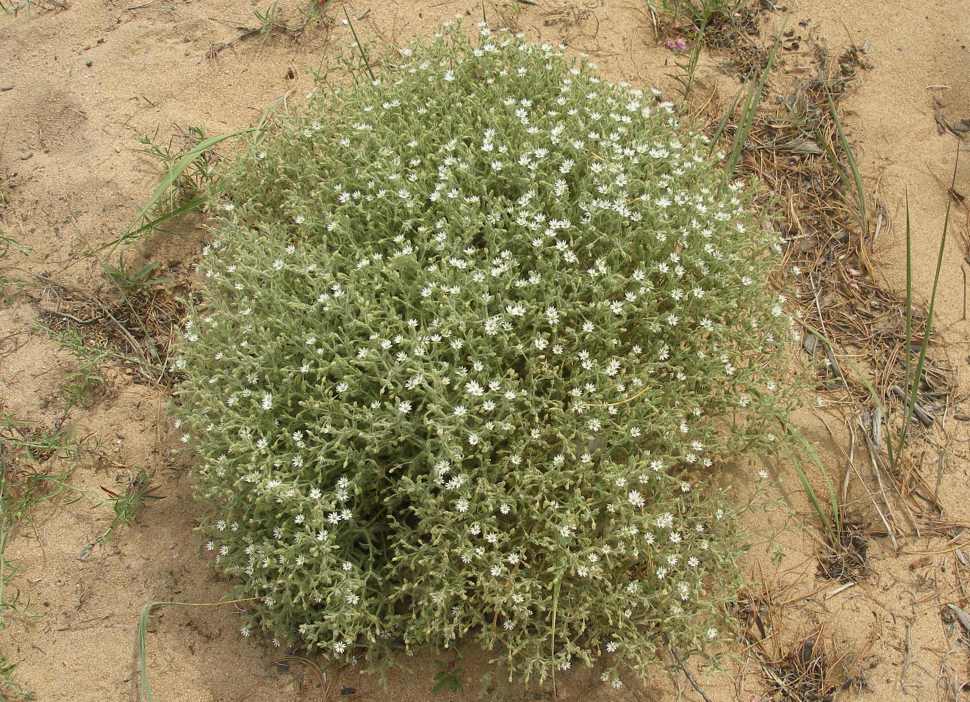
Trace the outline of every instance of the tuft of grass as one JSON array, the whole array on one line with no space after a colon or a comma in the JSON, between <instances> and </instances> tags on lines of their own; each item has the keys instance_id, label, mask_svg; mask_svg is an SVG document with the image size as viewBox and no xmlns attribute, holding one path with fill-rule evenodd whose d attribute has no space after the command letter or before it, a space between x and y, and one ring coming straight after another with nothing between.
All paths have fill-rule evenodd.
<instances>
[{"instance_id":1,"label":"tuft of grass","mask_svg":"<svg viewBox=\"0 0 970 702\"><path fill-rule=\"evenodd\" d=\"M838 494L830 476L814 447L790 421L783 421L782 425L786 435L792 440L785 447L792 460L792 465L818 520L827 541L838 543L838 535L842 530L841 516L842 510L839 505ZM801 449L822 476L827 495L827 506L819 497L805 471L801 454L796 448Z\"/></svg>"},{"instance_id":2,"label":"tuft of grass","mask_svg":"<svg viewBox=\"0 0 970 702\"><path fill-rule=\"evenodd\" d=\"M714 20L730 21L731 18L741 5L741 0L660 0L659 5L653 9L668 17L673 25L679 25L686 21L701 33L703 28Z\"/></svg>"},{"instance_id":3,"label":"tuft of grass","mask_svg":"<svg viewBox=\"0 0 970 702\"><path fill-rule=\"evenodd\" d=\"M106 538L116 527L130 525L140 512L148 500L163 498L152 494L158 487L151 484L151 477L144 469L140 469L134 477L130 478L125 490L119 494L102 487L109 496L115 516L109 528L105 533Z\"/></svg>"},{"instance_id":4,"label":"tuft of grass","mask_svg":"<svg viewBox=\"0 0 970 702\"><path fill-rule=\"evenodd\" d=\"M56 498L69 489L67 482L71 470L56 471L48 464L53 458L68 459L77 456L77 447L66 430L58 426L50 429L33 426L3 413L0 417L0 630L5 628L8 614L20 610L19 596L7 597L7 587L16 573L16 568L6 559L6 549L19 524L28 519L32 510L42 503Z\"/></svg>"},{"instance_id":5,"label":"tuft of grass","mask_svg":"<svg viewBox=\"0 0 970 702\"><path fill-rule=\"evenodd\" d=\"M858 518L847 513L845 506L840 502L838 493L829 473L813 445L790 422L783 422L784 430L791 440L787 447L793 469L817 519L822 535L821 549L818 555L819 574L825 577L846 582L857 580L868 572L868 543L862 523ZM806 456L822 477L825 490L824 498L819 496L805 470L802 454Z\"/></svg>"},{"instance_id":6,"label":"tuft of grass","mask_svg":"<svg viewBox=\"0 0 970 702\"><path fill-rule=\"evenodd\" d=\"M844 582L855 582L869 573L868 552L868 541L863 523L858 519L842 510L836 519L831 520L837 525L829 534L818 557L818 574L828 579Z\"/></svg>"},{"instance_id":7,"label":"tuft of grass","mask_svg":"<svg viewBox=\"0 0 970 702\"><path fill-rule=\"evenodd\" d=\"M460 692L464 691L464 685L462 679L463 670L457 664L457 660L450 660L442 663L440 668L435 673L431 690L433 694Z\"/></svg>"},{"instance_id":8,"label":"tuft of grass","mask_svg":"<svg viewBox=\"0 0 970 702\"><path fill-rule=\"evenodd\" d=\"M12 663L2 654L0 654L0 699L4 702L31 702L36 699L34 694L15 681L14 676L16 665Z\"/></svg>"},{"instance_id":9,"label":"tuft of grass","mask_svg":"<svg viewBox=\"0 0 970 702\"><path fill-rule=\"evenodd\" d=\"M84 339L77 330L68 328L52 334L52 337L75 357L78 365L67 372L61 391L65 405L65 413L76 407L87 409L91 408L107 389L107 381L102 372L103 363L109 354L104 350L86 343Z\"/></svg>"},{"instance_id":10,"label":"tuft of grass","mask_svg":"<svg viewBox=\"0 0 970 702\"><path fill-rule=\"evenodd\" d=\"M283 26L281 20L281 12L279 8L278 3L274 0L266 9L254 8L253 13L259 23L258 33L265 37L275 30Z\"/></svg>"},{"instance_id":11,"label":"tuft of grass","mask_svg":"<svg viewBox=\"0 0 970 702\"><path fill-rule=\"evenodd\" d=\"M843 654L836 653L834 644L823 639L823 631L819 628L797 642L783 655L763 666L763 671L772 699L800 702L830 702L839 691L851 688L862 690L867 687L864 677L849 674L844 667Z\"/></svg>"},{"instance_id":12,"label":"tuft of grass","mask_svg":"<svg viewBox=\"0 0 970 702\"><path fill-rule=\"evenodd\" d=\"M144 366L160 378L167 372L167 360L159 344L165 335L160 327L159 308L165 308L163 289L168 280L158 275L159 264L150 261L136 267L126 264L123 257L119 257L118 267L102 262L104 274L121 296L121 304L116 316L125 318L129 326L138 327L132 331L142 340L134 350L139 352Z\"/></svg>"},{"instance_id":13,"label":"tuft of grass","mask_svg":"<svg viewBox=\"0 0 970 702\"><path fill-rule=\"evenodd\" d=\"M212 149L218 144L226 140L255 132L255 127L223 135L207 137L202 128L192 127L188 131L199 138L193 145L183 151L161 148L154 139L141 138L147 153L160 161L164 170L163 176L136 217L136 223L124 234L101 247L101 249L114 248L121 244L128 244L157 229L163 223L190 212L200 210L217 189L210 177L209 164Z\"/></svg>"},{"instance_id":14,"label":"tuft of grass","mask_svg":"<svg viewBox=\"0 0 970 702\"><path fill-rule=\"evenodd\" d=\"M83 549L80 556L81 561L86 559L97 545L104 544L118 528L129 525L135 520L148 500L159 499L163 497L152 494L158 487L151 484L151 476L142 468L134 477L130 477L124 491L118 492L102 487L101 489L107 494L114 513L114 518L105 531L96 539Z\"/></svg>"},{"instance_id":15,"label":"tuft of grass","mask_svg":"<svg viewBox=\"0 0 970 702\"><path fill-rule=\"evenodd\" d=\"M85 361L76 368L68 372L63 388L64 398L68 407L79 407L90 410L101 394L106 385L106 381L98 366Z\"/></svg>"},{"instance_id":16,"label":"tuft of grass","mask_svg":"<svg viewBox=\"0 0 970 702\"><path fill-rule=\"evenodd\" d=\"M679 67L683 69L684 75L675 75L674 78L681 86L682 90L681 96L684 103L688 101L691 89L693 85L703 43L704 36L708 22L704 21L700 27L688 57L687 63L683 65L678 64Z\"/></svg>"},{"instance_id":17,"label":"tuft of grass","mask_svg":"<svg viewBox=\"0 0 970 702\"><path fill-rule=\"evenodd\" d=\"M102 270L108 279L126 299L130 299L146 292L150 288L165 281L158 278L159 264L150 260L137 268L127 263L120 256L117 267L102 261Z\"/></svg>"},{"instance_id":18,"label":"tuft of grass","mask_svg":"<svg viewBox=\"0 0 970 702\"><path fill-rule=\"evenodd\" d=\"M864 676L865 649L857 649L825 631L821 626L788 637L786 630L786 603L775 602L775 594L764 584L760 592L745 590L740 594L738 612L741 626L740 637L759 663L768 694L767 699L783 702L832 702L840 691L848 690L861 691L867 689L867 682Z\"/></svg>"}]
</instances>

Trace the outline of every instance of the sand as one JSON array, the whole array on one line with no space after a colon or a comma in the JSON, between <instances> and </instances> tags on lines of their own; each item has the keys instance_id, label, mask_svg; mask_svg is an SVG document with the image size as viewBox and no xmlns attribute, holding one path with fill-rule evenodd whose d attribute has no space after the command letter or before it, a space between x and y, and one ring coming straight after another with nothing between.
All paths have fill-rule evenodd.
<instances>
[{"instance_id":1,"label":"sand","mask_svg":"<svg viewBox=\"0 0 970 702\"><path fill-rule=\"evenodd\" d=\"M0 259L0 276L30 281L32 292L0 303L0 411L48 427L62 418L64 379L78 362L38 328L42 310L56 307L56 296L37 281L39 275L97 293L105 290L97 250L126 230L159 176L156 165L139 152L138 136L157 132L164 142L177 125L202 125L213 135L250 126L269 105L296 106L312 85L311 73L348 47L351 37L335 1L301 35L254 36L208 56L253 23L255 4L238 0L106 0L100 2L36 3L16 16L0 15L0 191L0 231L27 248ZM18 592L22 608L7 614L0 650L16 667L15 679L43 702L134 700L133 654L138 613L148 601L214 602L225 596L231 585L213 575L193 528L197 508L190 499L190 467L179 453L165 412L166 390L140 381L124 364L108 363L107 386L89 409L74 408L64 422L82 447L77 458L50 459L57 468L73 470L67 499L39 506L13 536L6 555L19 568L5 595ZM915 237L915 289L925 300L930 290L957 139L938 130L933 99L937 95L951 118L970 117L970 21L956 0L903 3L794 0L761 20L766 30L785 24L839 52L851 43L865 45L872 68L861 73L846 100L848 133L858 151L867 186L881 195L896 225L880 234L878 268L890 287L904 282L903 195L908 189ZM854 651L874 699L949 699L941 669L960 682L970 678L967 651L939 614L948 602L967 607L952 543L909 536L897 554L885 538L871 543L873 574L849 589L815 578L815 543L797 484L781 464L762 511L748 519L756 544L749 559L753 580L771 584L784 604L784 640L821 623L842 651ZM156 700L216 702L327 699L314 673L297 662L282 670L277 650L239 635L240 621L231 606L162 609L153 616L148 640L150 669ZM486 2L486 13L494 24L513 23L535 39L567 42L572 50L592 55L609 78L672 88L677 56L661 44L642 2L539 2L538 6ZM402 661L386 687L353 669L327 671L331 699L417 701L421 700L546 699L549 693L515 687L482 693L485 654L469 648L459 661L465 692L431 695L434 673L453 660L450 655L430 653ZM457 15L476 22L483 11L479 0L404 2L359 0L348 6L365 38L397 46ZM966 207L953 207L936 311L946 354L966 382L968 323L963 317L965 252L959 234L969 221ZM939 492L952 522L970 523L968 425L951 414L926 445L931 465L946 445ZM700 699L682 676L672 680L660 670L653 678L615 692L600 686L594 673L578 673L560 687L562 700ZM133 523L82 561L78 556L112 521L101 487L117 490L140 467L153 472L158 495ZM723 672L704 671L695 676L711 701L767 699L759 668L738 650ZM191 263L204 234L184 226L176 235L149 238L130 258L154 261L165 267ZM804 411L798 424L841 476L849 437L831 417L832 437L814 411ZM701 62L700 83L738 89L714 54ZM970 154L964 155L955 190L970 197ZM296 23L301 3L279 2L283 19ZM789 67L810 59L808 44L784 58Z\"/></svg>"}]
</instances>

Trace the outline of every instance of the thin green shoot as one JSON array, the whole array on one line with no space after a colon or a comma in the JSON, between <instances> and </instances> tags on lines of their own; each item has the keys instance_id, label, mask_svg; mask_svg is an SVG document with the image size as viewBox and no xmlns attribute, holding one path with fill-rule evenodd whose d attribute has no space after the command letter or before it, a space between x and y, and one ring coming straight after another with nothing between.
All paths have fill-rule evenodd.
<instances>
[{"instance_id":1,"label":"thin green shoot","mask_svg":"<svg viewBox=\"0 0 970 702\"><path fill-rule=\"evenodd\" d=\"M742 93L740 92L735 96L730 108L726 111L719 121L717 126L711 138L711 144L710 153L713 153L732 116L734 115L742 98Z\"/></svg>"},{"instance_id":2,"label":"thin green shoot","mask_svg":"<svg viewBox=\"0 0 970 702\"><path fill-rule=\"evenodd\" d=\"M685 69L686 75L686 79L676 77L683 87L683 102L687 102L693 84L707 26L709 17L705 17L702 22L697 35L694 40L694 44L689 55L688 62Z\"/></svg>"},{"instance_id":3,"label":"thin green shoot","mask_svg":"<svg viewBox=\"0 0 970 702\"><path fill-rule=\"evenodd\" d=\"M136 637L136 661L138 672L138 702L154 702L154 697L147 670L147 633L152 611L160 607L171 606L198 607L208 607L256 601L261 598L253 597L223 601L200 603L179 602L167 601L155 601L147 603L142 609L137 626Z\"/></svg>"},{"instance_id":4,"label":"thin green shoot","mask_svg":"<svg viewBox=\"0 0 970 702\"><path fill-rule=\"evenodd\" d=\"M118 265L114 266L106 262L102 262L103 272L122 294L126 299L143 291L151 284L157 284L164 282L157 277L159 263L150 261L141 266L136 268L125 263L123 257L119 257Z\"/></svg>"},{"instance_id":5,"label":"thin green shoot","mask_svg":"<svg viewBox=\"0 0 970 702\"><path fill-rule=\"evenodd\" d=\"M260 23L259 33L264 36L269 34L276 28L279 23L280 11L279 13L278 3L274 0L266 10L254 9L254 15Z\"/></svg>"},{"instance_id":6,"label":"thin green shoot","mask_svg":"<svg viewBox=\"0 0 970 702\"><path fill-rule=\"evenodd\" d=\"M362 59L366 70L372 82L375 83L377 79L370 65L369 60L357 33L354 25L347 10L346 5L344 5L343 9L345 16Z\"/></svg>"},{"instance_id":7,"label":"thin green shoot","mask_svg":"<svg viewBox=\"0 0 970 702\"><path fill-rule=\"evenodd\" d=\"M100 488L108 494L114 513L114 518L105 531L83 549L80 556L81 560L86 559L97 545L105 543L119 527L130 525L135 519L149 499L162 499L162 497L152 494L156 487L151 485L151 476L142 468L134 478L130 479L126 488L123 492L117 493L104 487Z\"/></svg>"},{"instance_id":8,"label":"thin green shoot","mask_svg":"<svg viewBox=\"0 0 970 702\"><path fill-rule=\"evenodd\" d=\"M31 702L36 699L33 693L27 690L14 680L14 676L16 664L9 662L7 658L2 654L0 654L0 700L7 702Z\"/></svg>"},{"instance_id":9,"label":"thin green shoot","mask_svg":"<svg viewBox=\"0 0 970 702\"><path fill-rule=\"evenodd\" d=\"M797 477L819 522L827 541L831 544L838 544L842 526L842 510L839 504L838 494L830 476L814 447L790 421L782 416L777 418L784 432L792 441L783 444L784 450L789 453ZM822 477L828 497L828 507L823 506L823 503L808 477L803 465L802 457L796 448L800 448L807 456L809 461L817 468Z\"/></svg>"},{"instance_id":10,"label":"thin green shoot","mask_svg":"<svg viewBox=\"0 0 970 702\"><path fill-rule=\"evenodd\" d=\"M199 209L209 198L208 194L194 198L185 204L154 219L150 219L150 214L186 169L190 167L197 158L222 141L252 133L258 128L247 128L233 133L206 138L182 155L163 176L153 191L147 202L142 208L136 218L143 225L131 229L120 237L102 246L99 250L115 247L120 244L128 243L137 239L145 232L154 229L162 222L185 213Z\"/></svg>"},{"instance_id":11,"label":"thin green shoot","mask_svg":"<svg viewBox=\"0 0 970 702\"><path fill-rule=\"evenodd\" d=\"M860 228L864 236L868 231L868 220L864 187L860 170L853 151L842 126L834 100L830 92L826 90L827 97L833 122L835 127L841 149L845 153L847 162L852 176L855 190Z\"/></svg>"},{"instance_id":12,"label":"thin green shoot","mask_svg":"<svg viewBox=\"0 0 970 702\"><path fill-rule=\"evenodd\" d=\"M905 327L904 376L908 384L910 379L912 327L912 244L910 212L907 187L905 195L906 225L905 229L906 249L906 286L905 309ZM891 466L895 467L896 462L893 442L891 436L887 443L888 454Z\"/></svg>"},{"instance_id":13,"label":"thin green shoot","mask_svg":"<svg viewBox=\"0 0 970 702\"><path fill-rule=\"evenodd\" d=\"M13 238L0 233L0 257L5 257L11 248L16 250L21 254L26 255L30 253L31 249Z\"/></svg>"},{"instance_id":14,"label":"thin green shoot","mask_svg":"<svg viewBox=\"0 0 970 702\"><path fill-rule=\"evenodd\" d=\"M942 234L938 251L934 279L927 311L927 319L915 372L911 378L906 378L910 386L904 414L903 422L896 447L892 454L890 467L894 472L907 442L909 426L917 400L933 325L933 317L943 259L948 233L952 199L948 197L946 207ZM907 247L907 319L910 324L912 311L911 278L911 234L908 201L907 199L907 225L906 229ZM959 159L959 147L956 154L951 182L951 190L955 184ZM912 337L908 328L906 354L909 355L912 342ZM890 436L889 443L893 440Z\"/></svg>"},{"instance_id":15,"label":"thin green shoot","mask_svg":"<svg viewBox=\"0 0 970 702\"><path fill-rule=\"evenodd\" d=\"M768 54L766 64L756 80L752 81L745 106L741 115L741 120L735 133L733 145L725 167L725 177L727 181L733 178L737 166L740 161L748 135L753 124L755 115L762 100L764 88L781 45L782 29L776 36L772 47Z\"/></svg>"}]
</instances>

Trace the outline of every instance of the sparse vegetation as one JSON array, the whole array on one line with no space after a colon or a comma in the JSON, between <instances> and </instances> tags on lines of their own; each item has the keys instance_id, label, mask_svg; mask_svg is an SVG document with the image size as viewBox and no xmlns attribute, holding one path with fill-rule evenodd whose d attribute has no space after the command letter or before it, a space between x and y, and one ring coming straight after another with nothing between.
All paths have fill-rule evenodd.
<instances>
[{"instance_id":1,"label":"sparse vegetation","mask_svg":"<svg viewBox=\"0 0 970 702\"><path fill-rule=\"evenodd\" d=\"M77 364L66 372L61 393L65 406L65 414L75 407L88 408L105 392L107 385L102 369L108 355L106 351L87 344L77 329L67 328L53 336L62 346L73 354Z\"/></svg>"},{"instance_id":2,"label":"sparse vegetation","mask_svg":"<svg viewBox=\"0 0 970 702\"><path fill-rule=\"evenodd\" d=\"M94 677L127 687L126 660L46 671L32 654L74 628L118 645L113 600L147 589L135 655L140 702L163 700L189 695L291 699L281 682L323 699L380 696L360 667L393 658L388 696L452 700L598 699L611 694L585 682L634 683L627 667L669 666L669 681L651 668L648 686L614 696L819 702L896 694L961 699L970 619L964 594L970 567L963 475L970 418L955 379L965 355L966 278L949 254L970 254L965 172L948 175L943 145L966 138L965 99L941 15L899 7L891 30L880 29L865 1L845 24L815 21L814 5L753 0L649 0L633 5L585 0L485 0L469 14L602 62L604 73L635 85L599 83L590 65L566 76L550 48L538 47L525 76L494 71L496 53L399 48L457 7L418 2L403 16L385 4L274 0L218 6L139 0L114 9L143 66L175 67L161 86L132 70L111 33L89 37L93 8L59 0L0 0L0 32L18 46L0 83L0 109L16 109L0 128L0 627L0 689L0 701L47 699L69 684L86 700ZM267 641L253 676L187 678L181 655L244 656L227 622L242 614L242 637ZM133 223L124 224L138 151L165 175ZM96 80L106 99L76 101L37 71L56 57L72 75ZM775 317L777 348L761 356L762 319L745 307L780 292L796 326ZM199 457L202 542L188 536L197 521L177 518L191 455ZM700 237L675 196L693 182L715 193L694 219L714 232ZM731 349L735 382L718 375L706 343L732 344L731 327L750 334ZM195 549L233 579L236 595L185 561ZM174 387L182 380L177 431L163 420ZM659 525L667 516L705 527L704 538ZM941 39L924 50L906 27L914 20ZM676 280L676 265L706 293L701 304ZM731 289L752 260L757 291ZM500 665L492 669L475 647L451 644L477 637ZM866 55L890 33L902 51ZM769 252L762 230L781 231L781 253ZM232 135L211 136L215 124L253 125ZM655 457L665 458L663 477L641 479ZM673 102L647 88L674 80ZM551 691L521 684L529 676L551 678ZM709 241L733 263L707 261ZM934 70L925 76L903 69L920 59ZM596 308L596 300L623 303L621 313ZM638 248L637 233L668 238ZM774 384L749 393L757 373ZM683 565L707 543L698 569ZM209 127L169 124L204 116ZM148 134L131 150L126 130ZM59 509L77 494L91 505ZM799 411L786 419L792 384ZM593 674L562 670L592 662ZM651 114L628 113L626 98ZM131 555L147 566L125 572Z\"/></svg>"},{"instance_id":3,"label":"sparse vegetation","mask_svg":"<svg viewBox=\"0 0 970 702\"><path fill-rule=\"evenodd\" d=\"M868 684L865 673L865 648L857 648L819 626L811 627L808 633L788 630L793 623L783 604L774 600L770 590L764 589L758 592L748 589L740 594L738 611L741 624L741 639L758 664L765 682L766 699L778 702L834 702L842 692L859 692L867 689Z\"/></svg>"},{"instance_id":4,"label":"sparse vegetation","mask_svg":"<svg viewBox=\"0 0 970 702\"><path fill-rule=\"evenodd\" d=\"M15 675L16 665L9 662L3 654L0 654L0 698L5 702L31 702L35 699L34 695L16 682Z\"/></svg>"},{"instance_id":5,"label":"sparse vegetation","mask_svg":"<svg viewBox=\"0 0 970 702\"><path fill-rule=\"evenodd\" d=\"M743 0L660 0L655 7L661 13L673 24L677 25L686 21L700 33L708 24L728 22L732 21L734 13L744 5Z\"/></svg>"},{"instance_id":6,"label":"sparse vegetation","mask_svg":"<svg viewBox=\"0 0 970 702\"><path fill-rule=\"evenodd\" d=\"M7 548L18 526L30 517L32 511L42 502L54 499L66 491L70 470L52 467L58 459L69 459L76 454L76 446L63 428L40 429L6 414L0 414L0 631L6 628L13 616L24 613L24 599L18 587L11 592L11 582L18 572L18 567L7 558ZM0 699L16 702L26 702L34 699L33 694L17 683L14 674L16 666L0 653Z\"/></svg>"},{"instance_id":7,"label":"sparse vegetation","mask_svg":"<svg viewBox=\"0 0 970 702\"><path fill-rule=\"evenodd\" d=\"M134 521L148 500L161 499L159 495L153 494L156 489L152 484L151 476L143 469L138 471L136 475L129 477L124 488L120 492L105 487L101 488L108 496L114 514L114 518L105 531L92 542L85 547L81 554L81 560L86 559L97 545L104 544L114 533L118 528L129 525Z\"/></svg>"}]
</instances>

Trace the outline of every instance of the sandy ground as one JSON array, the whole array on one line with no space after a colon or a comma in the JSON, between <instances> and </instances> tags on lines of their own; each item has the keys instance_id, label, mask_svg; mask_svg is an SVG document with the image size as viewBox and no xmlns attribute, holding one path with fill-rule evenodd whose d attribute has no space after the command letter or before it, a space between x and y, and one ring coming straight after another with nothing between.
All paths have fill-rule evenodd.
<instances>
[{"instance_id":1,"label":"sandy ground","mask_svg":"<svg viewBox=\"0 0 970 702\"><path fill-rule=\"evenodd\" d=\"M0 190L0 231L27 247L0 260L0 274L37 284L37 274L96 293L103 285L96 249L125 230L158 177L157 167L138 152L137 135L173 133L173 125L203 125L213 135L251 125L272 102L298 102L313 84L310 72L347 47L351 37L334 2L298 38L277 34L247 38L209 58L212 48L239 36L238 26L254 26L253 3L236 0L75 0L61 8L39 2L16 16L0 16ZM165 412L165 389L135 382L130 370L108 364L108 389L89 410L73 409L66 422L83 448L73 466L70 499L41 507L15 534L6 555L20 570L6 591L19 593L23 609L8 614L0 650L17 668L15 678L39 700L91 702L134 699L134 625L147 601L213 602L231 587L212 575L196 537L187 463L175 452ZM896 288L903 282L902 194L908 189L914 226L916 291L925 298L930 290L957 139L938 132L933 97L940 97L947 117L970 118L970 19L958 0L915 2L795 0L762 18L765 29L783 26L817 38L837 53L850 44L865 45L872 68L863 72L844 103L868 188L881 195L897 225L881 233L879 269ZM872 575L847 589L815 577L815 541L797 485L780 464L778 481L749 525L756 542L750 558L752 581L770 586L784 624L778 646L821 624L826 639L864 679L873 699L950 700L952 686L970 679L967 650L940 615L948 602L967 607L955 548L961 539L906 537L897 554L886 538L871 543ZM282 671L276 651L240 637L238 616L225 607L163 609L154 615L148 639L151 678L159 701L326 700L315 674L296 663ZM485 2L492 24L514 23L534 38L567 42L573 50L592 54L608 77L671 87L676 56L657 39L650 14L640 2L539 2L538 6ZM52 297L42 286L33 300L15 297L0 303L0 411L47 427L59 420L65 376L77 362L39 330L39 308ZM468 649L459 664L466 692L431 695L434 673L453 659L434 653L403 661L386 688L353 670L329 671L330 697L357 700L519 700L548 698L548 693L512 688L479 693L485 655ZM359 0L348 7L366 38L398 46L457 14L477 22L483 9L479 0L404 2ZM966 209L954 206L936 310L948 357L965 378L969 324L963 319ZM958 406L925 445L927 466L944 453L939 492L951 523L970 525L968 429ZM153 471L161 500L151 501L135 523L81 561L78 554L112 521L100 487L117 489L139 467ZM578 673L562 687L562 700L700 700L684 680L658 672L656 678L615 692L600 686L594 673ZM723 671L695 675L710 700L767 700L760 669L739 645ZM849 436L830 415L831 436L814 409L800 416L801 427L840 476L847 462ZM167 266L191 261L202 235L190 232L175 241L155 236L137 254ZM700 84L737 85L720 71L717 54L701 60ZM970 197L970 154L965 154L954 189ZM803 54L789 51L780 70L794 69L809 56L807 40ZM280 2L283 18L297 21L299 2Z\"/></svg>"}]
</instances>

